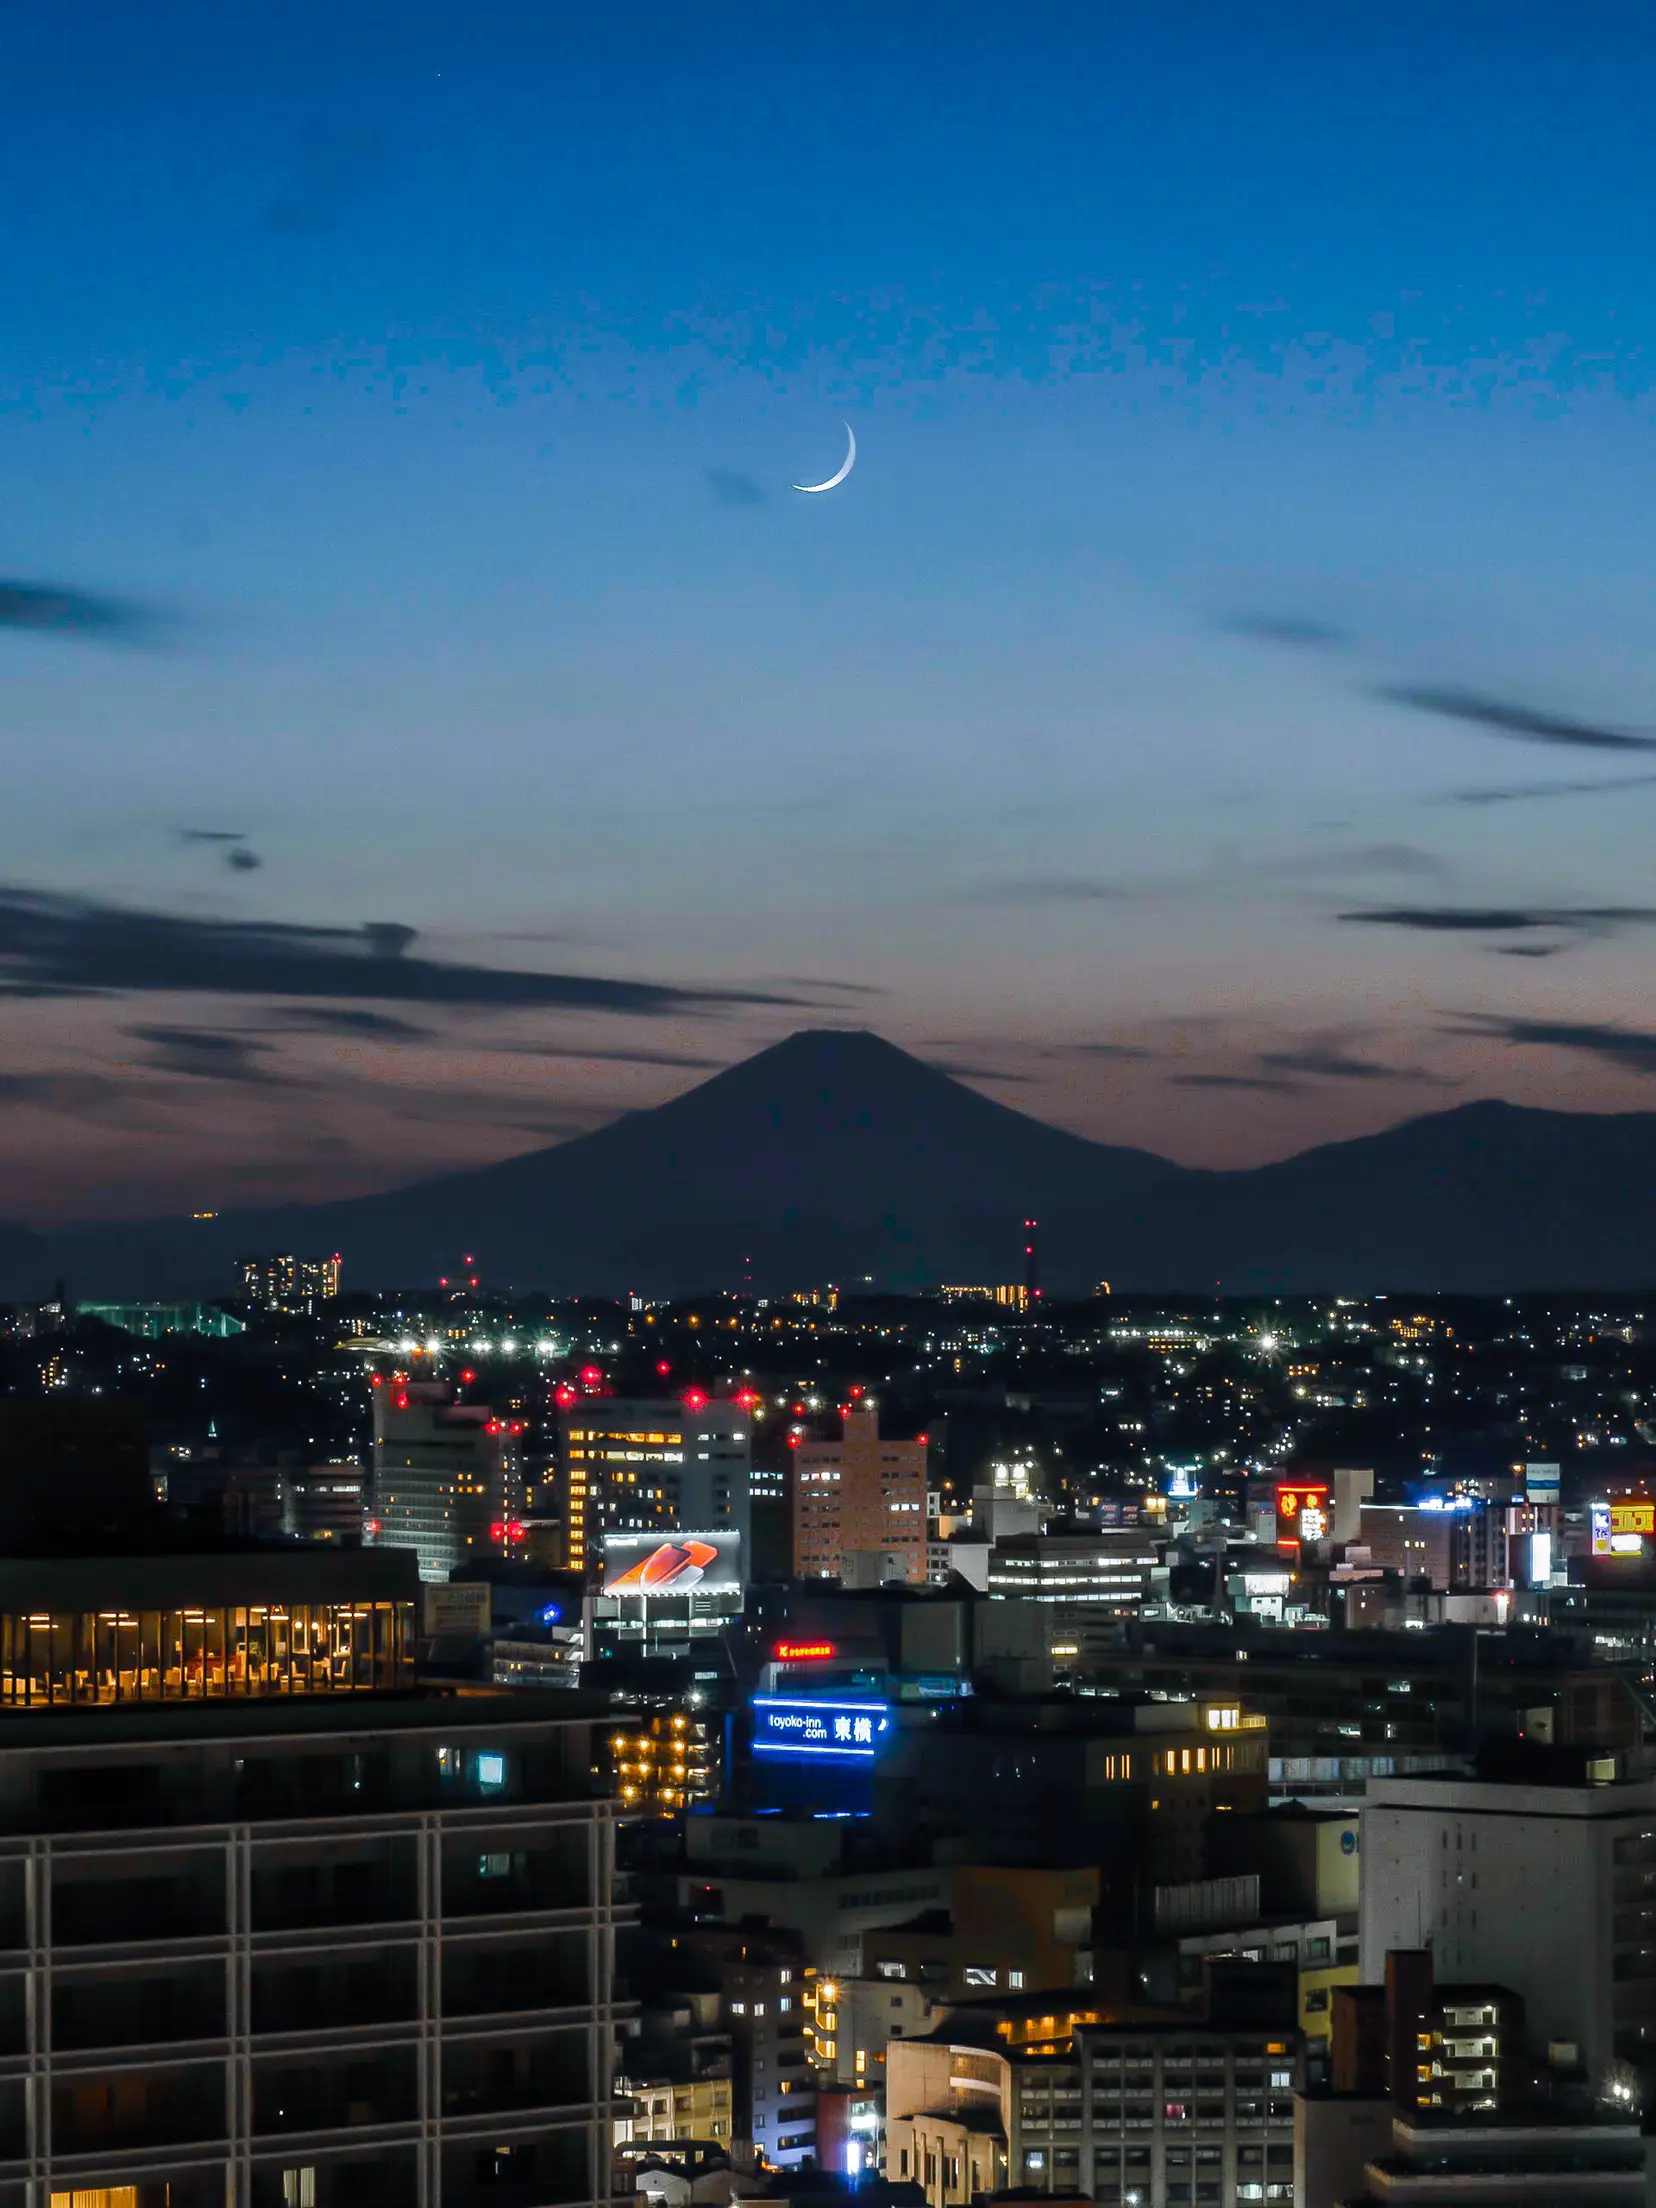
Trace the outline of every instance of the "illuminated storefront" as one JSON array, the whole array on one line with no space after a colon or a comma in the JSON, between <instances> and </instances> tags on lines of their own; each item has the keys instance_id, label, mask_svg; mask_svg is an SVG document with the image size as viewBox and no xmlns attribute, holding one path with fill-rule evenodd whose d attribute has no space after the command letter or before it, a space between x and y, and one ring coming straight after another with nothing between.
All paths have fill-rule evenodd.
<instances>
[{"instance_id":1,"label":"illuminated storefront","mask_svg":"<svg viewBox=\"0 0 1656 2208\"><path fill-rule=\"evenodd\" d=\"M388 1571L391 1551L321 1557L303 1552L290 1556L58 1560L0 1566L0 1707L49 1707L392 1691L413 1687L417 1652L415 1612L400 1556Z\"/></svg>"},{"instance_id":2,"label":"illuminated storefront","mask_svg":"<svg viewBox=\"0 0 1656 2208\"><path fill-rule=\"evenodd\" d=\"M384 1602L349 1605L236 1606L215 1608L0 1616L0 1703L50 1705L386 1690L413 1684L413 1605Z\"/></svg>"}]
</instances>

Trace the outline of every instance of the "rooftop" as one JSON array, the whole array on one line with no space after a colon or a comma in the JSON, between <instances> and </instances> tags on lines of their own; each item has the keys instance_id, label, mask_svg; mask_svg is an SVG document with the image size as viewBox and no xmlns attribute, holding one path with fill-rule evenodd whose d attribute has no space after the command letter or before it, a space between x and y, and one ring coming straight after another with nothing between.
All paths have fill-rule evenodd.
<instances>
[{"instance_id":1,"label":"rooftop","mask_svg":"<svg viewBox=\"0 0 1656 2208\"><path fill-rule=\"evenodd\" d=\"M84 1749L255 1738L263 1740L317 1736L356 1738L425 1731L489 1730L567 1725L609 1725L617 1714L608 1698L566 1689L531 1690L418 1688L405 1693L234 1698L204 1703L102 1704L58 1711L0 1712L0 1755L26 1749Z\"/></svg>"},{"instance_id":2,"label":"rooftop","mask_svg":"<svg viewBox=\"0 0 1656 2208\"><path fill-rule=\"evenodd\" d=\"M0 1615L209 1607L235 1604L327 1601L341 1599L416 1601L419 1594L418 1563L414 1551L390 1548L358 1549L319 1546L248 1550L211 1549L199 1553L83 1555L23 1559L0 1557Z\"/></svg>"}]
</instances>

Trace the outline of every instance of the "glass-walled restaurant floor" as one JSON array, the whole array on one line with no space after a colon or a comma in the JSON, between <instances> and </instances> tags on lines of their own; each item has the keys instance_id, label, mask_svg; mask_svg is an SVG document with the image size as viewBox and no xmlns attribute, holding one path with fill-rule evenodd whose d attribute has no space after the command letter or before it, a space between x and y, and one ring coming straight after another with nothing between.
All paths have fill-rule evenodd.
<instances>
[{"instance_id":1,"label":"glass-walled restaurant floor","mask_svg":"<svg viewBox=\"0 0 1656 2208\"><path fill-rule=\"evenodd\" d=\"M416 1652L414 1604L398 1600L0 1614L0 1706L11 1707L269 1697L396 1690L414 1685Z\"/></svg>"}]
</instances>

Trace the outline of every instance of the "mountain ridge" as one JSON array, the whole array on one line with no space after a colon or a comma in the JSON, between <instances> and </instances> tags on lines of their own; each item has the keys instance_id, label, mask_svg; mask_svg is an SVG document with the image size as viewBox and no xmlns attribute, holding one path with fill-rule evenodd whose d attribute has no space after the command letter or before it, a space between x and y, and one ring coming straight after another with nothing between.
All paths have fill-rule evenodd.
<instances>
[{"instance_id":1,"label":"mountain ridge","mask_svg":"<svg viewBox=\"0 0 1656 2208\"><path fill-rule=\"evenodd\" d=\"M0 1294L39 1295L61 1274L80 1298L229 1293L235 1258L273 1247L342 1252L348 1284L390 1287L432 1282L474 1249L489 1281L557 1293L698 1293L751 1281L762 1293L829 1279L901 1288L1018 1278L1023 1217L1041 1218L1044 1279L1055 1293L1087 1289L1101 1277L1124 1289L1312 1290L1639 1287L1656 1278L1656 1114L1562 1112L1476 1099L1260 1166L1230 1171L1181 1166L1149 1152L1094 1142L1009 1107L864 1029L815 1029L792 1035L668 1100L563 1143L354 1198L243 1209L210 1221L91 1222L46 1233L0 1223Z\"/></svg>"}]
</instances>

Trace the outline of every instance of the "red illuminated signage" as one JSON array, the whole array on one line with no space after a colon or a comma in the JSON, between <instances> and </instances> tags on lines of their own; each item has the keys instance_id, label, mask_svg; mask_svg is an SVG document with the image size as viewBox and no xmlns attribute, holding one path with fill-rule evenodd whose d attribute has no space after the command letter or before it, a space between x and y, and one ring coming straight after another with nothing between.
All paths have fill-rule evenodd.
<instances>
[{"instance_id":1,"label":"red illuminated signage","mask_svg":"<svg viewBox=\"0 0 1656 2208\"><path fill-rule=\"evenodd\" d=\"M1279 1535L1286 1540L1308 1539L1317 1540L1325 1536L1330 1516L1330 1490L1326 1482L1316 1481L1304 1482L1282 1481L1276 1487L1276 1507Z\"/></svg>"},{"instance_id":2,"label":"red illuminated signage","mask_svg":"<svg viewBox=\"0 0 1656 2208\"><path fill-rule=\"evenodd\" d=\"M791 1662L834 1658L837 1653L836 1644L828 1641L804 1642L784 1642L777 1643L775 1650L776 1661Z\"/></svg>"}]
</instances>

